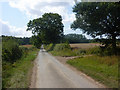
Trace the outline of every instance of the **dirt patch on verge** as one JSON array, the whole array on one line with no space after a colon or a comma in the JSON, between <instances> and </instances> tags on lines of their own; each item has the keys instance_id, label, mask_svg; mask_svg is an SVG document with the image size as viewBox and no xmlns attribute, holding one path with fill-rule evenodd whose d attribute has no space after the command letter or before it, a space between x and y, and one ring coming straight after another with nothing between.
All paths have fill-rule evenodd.
<instances>
[{"instance_id":1,"label":"dirt patch on verge","mask_svg":"<svg viewBox=\"0 0 120 90\"><path fill-rule=\"evenodd\" d=\"M30 88L35 88L36 86L36 79L37 75L36 77L37 73L37 57L34 62L34 65L32 70L31 81L29 87Z\"/></svg>"},{"instance_id":2,"label":"dirt patch on verge","mask_svg":"<svg viewBox=\"0 0 120 90\"><path fill-rule=\"evenodd\" d=\"M80 57L80 56L66 57L59 56L55 56L56 59L60 62L68 67L74 71L81 76L82 76L95 83L101 88L108 88L102 84L101 84L93 79L82 72L78 70L74 67L66 63L68 60ZM83 57L85 57L84 55ZM91 55L90 54L90 56L91 56Z\"/></svg>"}]
</instances>

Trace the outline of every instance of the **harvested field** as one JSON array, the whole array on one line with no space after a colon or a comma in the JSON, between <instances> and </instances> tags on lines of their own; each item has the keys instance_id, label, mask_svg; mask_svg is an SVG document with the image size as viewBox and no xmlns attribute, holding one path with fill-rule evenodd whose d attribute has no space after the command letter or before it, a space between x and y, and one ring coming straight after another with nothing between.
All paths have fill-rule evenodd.
<instances>
[{"instance_id":1,"label":"harvested field","mask_svg":"<svg viewBox=\"0 0 120 90\"><path fill-rule=\"evenodd\" d=\"M26 47L29 48L34 46L32 45L21 45L21 47Z\"/></svg>"},{"instance_id":2,"label":"harvested field","mask_svg":"<svg viewBox=\"0 0 120 90\"><path fill-rule=\"evenodd\" d=\"M100 46L102 44L96 43L79 43L75 44L70 44L71 48L78 48L85 49L92 48L96 46Z\"/></svg>"}]
</instances>

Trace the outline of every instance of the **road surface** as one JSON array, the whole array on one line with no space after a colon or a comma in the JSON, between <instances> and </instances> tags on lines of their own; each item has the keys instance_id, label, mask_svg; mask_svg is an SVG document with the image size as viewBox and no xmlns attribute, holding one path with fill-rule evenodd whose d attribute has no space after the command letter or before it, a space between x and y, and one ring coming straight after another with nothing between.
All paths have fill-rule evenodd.
<instances>
[{"instance_id":1,"label":"road surface","mask_svg":"<svg viewBox=\"0 0 120 90\"><path fill-rule=\"evenodd\" d=\"M38 88L100 88L100 86L94 82L82 76L81 76L75 72L73 71L69 68L62 64L52 56L49 54L42 48L39 52L38 56L36 62L37 60L37 67L36 74L35 79L36 77L35 86L33 87Z\"/></svg>"}]
</instances>

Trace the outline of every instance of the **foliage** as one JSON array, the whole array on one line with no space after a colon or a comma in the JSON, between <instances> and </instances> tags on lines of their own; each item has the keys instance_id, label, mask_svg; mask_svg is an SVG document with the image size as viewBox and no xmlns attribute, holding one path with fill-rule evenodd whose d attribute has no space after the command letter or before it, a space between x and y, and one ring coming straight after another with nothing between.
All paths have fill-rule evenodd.
<instances>
[{"instance_id":1,"label":"foliage","mask_svg":"<svg viewBox=\"0 0 120 90\"><path fill-rule=\"evenodd\" d=\"M65 41L69 41L69 43L88 43L89 41L84 35L80 34L66 34L68 35L64 35L64 37Z\"/></svg>"},{"instance_id":2,"label":"foliage","mask_svg":"<svg viewBox=\"0 0 120 90\"><path fill-rule=\"evenodd\" d=\"M100 53L101 56L109 56L114 55L114 51L116 54L116 55L120 55L120 47L118 45L115 50L114 48L113 50L113 48L109 46L110 47L104 48L106 47L100 47L101 50Z\"/></svg>"},{"instance_id":3,"label":"foliage","mask_svg":"<svg viewBox=\"0 0 120 90\"><path fill-rule=\"evenodd\" d=\"M86 54L93 54L100 55L101 54L101 50L100 47L96 46L97 47L90 48L86 50ZM103 53L103 52L102 51L102 53Z\"/></svg>"},{"instance_id":4,"label":"foliage","mask_svg":"<svg viewBox=\"0 0 120 90\"><path fill-rule=\"evenodd\" d=\"M69 43L53 44L51 43L52 44L44 45L44 48L49 52L56 56L60 55L61 56L74 56L76 54L72 52L74 51L72 51L70 46Z\"/></svg>"},{"instance_id":5,"label":"foliage","mask_svg":"<svg viewBox=\"0 0 120 90\"><path fill-rule=\"evenodd\" d=\"M22 38L15 38L17 39L19 44L22 45L27 45L32 44L30 42L30 38L26 37Z\"/></svg>"},{"instance_id":6,"label":"foliage","mask_svg":"<svg viewBox=\"0 0 120 90\"><path fill-rule=\"evenodd\" d=\"M30 42L30 38L26 37L23 38L10 36L6 36L2 35L2 42L5 42L12 39L13 40L17 42L18 43L20 44L18 45L23 45L32 44Z\"/></svg>"},{"instance_id":7,"label":"foliage","mask_svg":"<svg viewBox=\"0 0 120 90\"><path fill-rule=\"evenodd\" d=\"M46 13L43 15L41 16L43 17L35 19L31 21L31 19L29 22L27 26L27 28L28 26L27 31L31 30L34 35L36 35L41 39L42 43L46 44L47 43L55 43L60 42L60 41L63 36L63 27L62 18L59 14L53 13Z\"/></svg>"},{"instance_id":8,"label":"foliage","mask_svg":"<svg viewBox=\"0 0 120 90\"><path fill-rule=\"evenodd\" d=\"M108 56L104 57L96 56L86 56L88 57L83 57L70 60L67 61L67 63L75 67L79 70L83 72L89 76L90 76L101 83L102 83L111 88L118 88L118 60L120 57L118 56Z\"/></svg>"},{"instance_id":9,"label":"foliage","mask_svg":"<svg viewBox=\"0 0 120 90\"><path fill-rule=\"evenodd\" d=\"M2 42L2 60L4 61L8 61L12 63L14 62L22 56L22 49L19 48L19 46L16 41L15 41L11 39L11 40L6 41L8 42Z\"/></svg>"},{"instance_id":10,"label":"foliage","mask_svg":"<svg viewBox=\"0 0 120 90\"><path fill-rule=\"evenodd\" d=\"M72 50L68 49L65 50L57 51L52 50L54 51L50 51L51 54L55 56L60 56L67 57L72 56L76 56L76 55Z\"/></svg>"},{"instance_id":11,"label":"foliage","mask_svg":"<svg viewBox=\"0 0 120 90\"><path fill-rule=\"evenodd\" d=\"M48 51L52 51L54 48L55 44L51 43L50 44L46 45L48 44L44 45L44 48Z\"/></svg>"},{"instance_id":12,"label":"foliage","mask_svg":"<svg viewBox=\"0 0 120 90\"><path fill-rule=\"evenodd\" d=\"M87 50L83 49L73 49L73 51L74 55L78 56L81 55L85 55L87 52Z\"/></svg>"},{"instance_id":13,"label":"foliage","mask_svg":"<svg viewBox=\"0 0 120 90\"><path fill-rule=\"evenodd\" d=\"M108 46L110 47L105 48L104 46L99 46L101 47L95 46L97 47L90 48L86 50L86 54L94 54L100 56L109 56L114 55L114 51L113 51L112 47ZM120 47L116 47L115 53L116 51L116 55L120 55Z\"/></svg>"},{"instance_id":14,"label":"foliage","mask_svg":"<svg viewBox=\"0 0 120 90\"><path fill-rule=\"evenodd\" d=\"M42 43L42 42L39 36L38 36L35 35L31 37L30 41L35 47L40 48Z\"/></svg>"},{"instance_id":15,"label":"foliage","mask_svg":"<svg viewBox=\"0 0 120 90\"><path fill-rule=\"evenodd\" d=\"M29 47L19 46L18 38L10 36L3 36L2 47L2 87L5 88L28 88L30 80L28 79L30 79L29 75L28 75L33 65L31 62L35 59L36 55L36 53L39 51L34 47Z\"/></svg>"},{"instance_id":16,"label":"foliage","mask_svg":"<svg viewBox=\"0 0 120 90\"><path fill-rule=\"evenodd\" d=\"M71 49L70 45L67 43L63 43L61 44L56 44L54 48L54 51L58 51L63 50Z\"/></svg>"},{"instance_id":17,"label":"foliage","mask_svg":"<svg viewBox=\"0 0 120 90\"><path fill-rule=\"evenodd\" d=\"M109 56L113 55L113 51L111 50L114 50L110 47L105 48L101 46L97 46L97 43L96 45L94 44L90 44L92 43L88 44L90 43L84 44L83 45L81 44L76 45L79 47L70 47L69 43L54 44L50 43L52 44L44 45L44 48L49 52L56 56L75 56L88 55L92 55L105 56ZM120 55L120 47L117 47L116 53L118 54L116 55ZM88 48L85 48L86 47Z\"/></svg>"},{"instance_id":18,"label":"foliage","mask_svg":"<svg viewBox=\"0 0 120 90\"><path fill-rule=\"evenodd\" d=\"M105 44L111 45L112 43L112 48L115 49L116 47L116 40L117 36L119 39L120 33L120 15L119 11L120 9L120 5L118 3L110 2L103 2L105 3L101 2L102 3L98 2L93 2L95 3L91 2L87 3L81 2L83 3L79 3L74 6L73 11L74 12L76 13L76 19L71 26L71 28L76 29L82 29L83 32L88 34L92 36L93 37L100 36L100 38L107 37L106 41L104 43L102 40L103 44L107 45Z\"/></svg>"},{"instance_id":19,"label":"foliage","mask_svg":"<svg viewBox=\"0 0 120 90\"><path fill-rule=\"evenodd\" d=\"M38 52L38 49L34 48L31 48L27 49L27 55L23 55L20 59L13 63L8 62L4 61L1 63L3 63L2 68L3 69L2 72L2 87L5 88L28 88L30 83L30 77L31 79L30 75L31 76L30 74L33 72L31 72L33 65L33 63L32 63L34 59L35 59Z\"/></svg>"},{"instance_id":20,"label":"foliage","mask_svg":"<svg viewBox=\"0 0 120 90\"><path fill-rule=\"evenodd\" d=\"M56 44L53 49L54 50L50 51L53 55L58 56L74 56L75 55L72 51L70 46L69 43L63 43L59 44Z\"/></svg>"}]
</instances>

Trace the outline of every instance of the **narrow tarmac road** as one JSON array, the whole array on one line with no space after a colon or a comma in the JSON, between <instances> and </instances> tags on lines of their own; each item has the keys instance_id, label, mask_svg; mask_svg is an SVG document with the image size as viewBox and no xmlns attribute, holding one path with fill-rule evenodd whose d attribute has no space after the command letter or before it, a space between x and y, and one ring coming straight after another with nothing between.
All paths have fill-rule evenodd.
<instances>
[{"instance_id":1,"label":"narrow tarmac road","mask_svg":"<svg viewBox=\"0 0 120 90\"><path fill-rule=\"evenodd\" d=\"M75 72L73 71L69 68L62 64L52 56L49 54L43 49L41 49L39 53L36 61L37 63L37 68L36 75L35 86L33 87L38 88L100 88L100 86L95 83L96 82L91 81L86 78L82 76L81 76Z\"/></svg>"}]
</instances>

